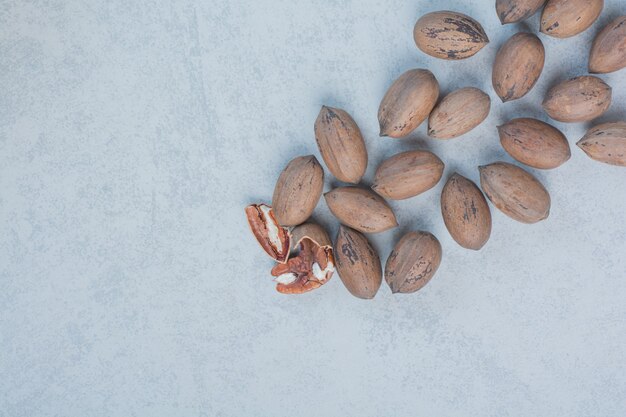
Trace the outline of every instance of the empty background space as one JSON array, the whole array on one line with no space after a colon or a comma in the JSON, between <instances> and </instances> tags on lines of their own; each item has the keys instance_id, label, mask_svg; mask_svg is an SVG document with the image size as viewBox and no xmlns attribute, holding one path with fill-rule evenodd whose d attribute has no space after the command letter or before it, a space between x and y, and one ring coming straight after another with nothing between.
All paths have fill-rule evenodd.
<instances>
[{"instance_id":1,"label":"empty background space","mask_svg":"<svg viewBox=\"0 0 626 417\"><path fill-rule=\"evenodd\" d=\"M502 104L491 87L491 66L498 48L517 30L539 31L539 14L522 24L500 26L492 0L248 0L219 1L115 0L2 0L0 10L0 416L535 416L625 416L626 404L626 169L594 162L574 145L591 125L551 122L565 133L572 147L572 159L554 171L529 170L543 182L553 198L550 218L534 226L517 223L493 208L492 238L480 252L464 250L453 241L442 222L438 197L447 178L455 171L478 182L477 166L499 160L512 161L500 146L496 126L518 116L550 121L539 106L548 88L562 79L585 74L591 41L602 26L626 11L622 0L607 0L602 17L585 33L563 41L539 35L546 48L546 67L534 90L521 100ZM442 182L421 196L391 203L401 227L370 237L384 264L393 244L408 230L429 230L442 241L443 263L432 281L417 294L392 296L385 282L372 302L352 298L337 276L322 288L300 297L277 294L269 274L272 264L249 232L242 209L251 202L270 202L276 178L291 157L318 153L312 125L322 104L345 108L361 127L369 152L366 187L380 161L403 150L429 149L447 164ZM433 70L444 94L466 85L481 88L492 97L492 112L481 126L460 138L444 142L428 138L424 124L404 141L378 137L377 107L387 88L401 72L418 67ZM415 47L411 33L416 19L423 14L445 8L467 13L482 23L492 42L468 61L449 62L428 57ZM601 77L613 87L614 102L602 121L626 120L626 70ZM321 200L313 216L335 236L338 224ZM327 170L325 191L339 185Z\"/></svg>"}]
</instances>

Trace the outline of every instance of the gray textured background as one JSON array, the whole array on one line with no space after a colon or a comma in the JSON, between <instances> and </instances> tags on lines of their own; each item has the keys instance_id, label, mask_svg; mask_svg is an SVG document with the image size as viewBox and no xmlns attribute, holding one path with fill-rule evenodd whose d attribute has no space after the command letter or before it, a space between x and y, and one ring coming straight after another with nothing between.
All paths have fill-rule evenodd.
<instances>
[{"instance_id":1,"label":"gray textured background","mask_svg":"<svg viewBox=\"0 0 626 417\"><path fill-rule=\"evenodd\" d=\"M393 296L385 285L369 303L350 296L337 278L305 297L276 294L269 276L270 262L250 236L242 210L247 203L270 200L277 175L291 157L317 152L312 125L322 103L347 109L361 126L371 155L366 184L380 161L401 150L430 148L446 162L446 177L455 170L477 181L477 165L508 158L501 149L494 126L518 115L546 118L539 105L547 88L560 79L585 73L590 42L601 26L626 10L621 0L608 0L600 21L584 34L565 41L541 37L547 49L546 71L531 95L503 106L490 88L490 67L498 47L518 29L538 30L538 15L523 25L500 27L491 0L457 1L356 0L120 1L48 1L2 0L0 8L0 416L532 416L624 416L626 412L626 216L626 170L593 162L574 146L571 161L555 171L535 172L554 198L550 219L532 226L516 223L495 210L492 238L480 253L462 250L451 240L440 217L438 199L443 183L418 198L392 203L402 227L372 238L384 262L393 243L407 230L426 229L438 236L444 248L444 262L432 282L416 295ZM445 93L467 84L485 89L494 99L491 115L481 127L457 140L440 142L426 138L424 126L403 142L377 137L376 107L393 78L413 66L433 69ZM441 62L423 55L413 46L412 25L420 14L445 7L468 13L481 20L492 41L480 54L464 62ZM614 105L602 121L623 119L626 110L625 71L602 77L614 87ZM335 234L337 225L321 201L314 216ZM574 144L589 126L557 124ZM336 184L328 174L326 188Z\"/></svg>"}]
</instances>

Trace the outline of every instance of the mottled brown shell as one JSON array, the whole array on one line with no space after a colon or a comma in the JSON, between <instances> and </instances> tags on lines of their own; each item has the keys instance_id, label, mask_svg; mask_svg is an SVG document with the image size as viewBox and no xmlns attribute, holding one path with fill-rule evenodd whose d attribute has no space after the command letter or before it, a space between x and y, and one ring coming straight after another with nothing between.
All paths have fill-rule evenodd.
<instances>
[{"instance_id":1,"label":"mottled brown shell","mask_svg":"<svg viewBox=\"0 0 626 417\"><path fill-rule=\"evenodd\" d=\"M448 180L441 193L441 210L445 225L453 239L461 246L468 249L477 250L481 249L489 239L492 225L491 213L487 202L477 185L468 179L455 172Z\"/></svg>"},{"instance_id":2,"label":"mottled brown shell","mask_svg":"<svg viewBox=\"0 0 626 417\"><path fill-rule=\"evenodd\" d=\"M550 117L558 121L565 122L580 122L592 120L600 116L608 110L611 104L612 98L612 91L611 87L598 77L592 76L581 76L563 82L553 87L549 90L543 103L543 107Z\"/></svg>"},{"instance_id":3,"label":"mottled brown shell","mask_svg":"<svg viewBox=\"0 0 626 417\"><path fill-rule=\"evenodd\" d=\"M417 47L425 53L434 57L449 60L456 60L468 58L474 55L490 42L482 26L474 19L464 14L451 11L440 11L423 15L416 23L414 29L414 39Z\"/></svg>"},{"instance_id":4,"label":"mottled brown shell","mask_svg":"<svg viewBox=\"0 0 626 417\"><path fill-rule=\"evenodd\" d=\"M457 137L470 131L483 122L490 112L491 101L489 96L480 89L471 87L467 87L456 90L444 97L438 105L434 108L429 117L428 135L438 139L449 139Z\"/></svg>"},{"instance_id":5,"label":"mottled brown shell","mask_svg":"<svg viewBox=\"0 0 626 417\"><path fill-rule=\"evenodd\" d=\"M512 157L520 162L532 167L542 169L553 169L565 163L571 156L570 146L564 134L556 128L539 120L528 118L518 118L510 121L498 127L500 141L503 147Z\"/></svg>"},{"instance_id":6,"label":"mottled brown shell","mask_svg":"<svg viewBox=\"0 0 626 417\"><path fill-rule=\"evenodd\" d=\"M578 34L589 28L597 19L601 14L604 4L604 0L548 0L541 17L541 32L548 35L558 38L567 38Z\"/></svg>"},{"instance_id":7,"label":"mottled brown shell","mask_svg":"<svg viewBox=\"0 0 626 417\"><path fill-rule=\"evenodd\" d=\"M371 245L365 236L355 230L349 228L344 226L340 226L335 245L336 268L340 278L350 293L356 297L364 299L372 299L376 294L382 282L382 269L380 259L376 251Z\"/></svg>"},{"instance_id":8,"label":"mottled brown shell","mask_svg":"<svg viewBox=\"0 0 626 417\"><path fill-rule=\"evenodd\" d=\"M538 80L543 70L545 59L545 49L540 39L536 35L529 33L521 32L514 35L501 47L496 56L493 68L492 77L492 82L494 89L503 102L514 100L523 97L531 90Z\"/></svg>"},{"instance_id":9,"label":"mottled brown shell","mask_svg":"<svg viewBox=\"0 0 626 417\"><path fill-rule=\"evenodd\" d=\"M508 216L523 223L535 223L545 219L549 216L550 206L550 196L542 184L532 175L521 168L505 162L498 162L479 167L481 186L484 193L497 208Z\"/></svg>"},{"instance_id":10,"label":"mottled brown shell","mask_svg":"<svg viewBox=\"0 0 626 417\"><path fill-rule=\"evenodd\" d=\"M610 73L622 69L626 67L626 16L620 16L607 25L596 37L592 46L589 61L589 71L592 73Z\"/></svg>"},{"instance_id":11,"label":"mottled brown shell","mask_svg":"<svg viewBox=\"0 0 626 417\"><path fill-rule=\"evenodd\" d=\"M275 217L282 226L295 226L304 222L310 217L323 191L324 175L322 167L313 155L309 155L296 158L290 161L280 175L274 190L272 201L272 205Z\"/></svg>"},{"instance_id":12,"label":"mottled brown shell","mask_svg":"<svg viewBox=\"0 0 626 417\"><path fill-rule=\"evenodd\" d=\"M390 288L393 293L412 293L421 289L429 282L436 272L441 262L442 256L442 249L440 244L436 237L428 232L419 231L406 233L395 246L386 262L385 269L385 279Z\"/></svg>"},{"instance_id":13,"label":"mottled brown shell","mask_svg":"<svg viewBox=\"0 0 626 417\"><path fill-rule=\"evenodd\" d=\"M343 224L364 233L377 233L385 231L398 226L396 218L390 206L378 195L368 190L356 187L340 187L332 190L324 195L325 199L330 210L337 219Z\"/></svg>"},{"instance_id":14,"label":"mottled brown shell","mask_svg":"<svg viewBox=\"0 0 626 417\"><path fill-rule=\"evenodd\" d=\"M348 113L340 109L323 106L316 120L314 129L317 144L325 164L334 176L341 181L355 184L360 181L367 167L368 156L364 141L358 126Z\"/></svg>"},{"instance_id":15,"label":"mottled brown shell","mask_svg":"<svg viewBox=\"0 0 626 417\"><path fill-rule=\"evenodd\" d=\"M626 122L615 122L611 123L605 123L591 128L581 140L577 144L589 157L597 161L612 165L626 167Z\"/></svg>"},{"instance_id":16,"label":"mottled brown shell","mask_svg":"<svg viewBox=\"0 0 626 417\"><path fill-rule=\"evenodd\" d=\"M525 20L533 15L545 4L546 0L496 0L496 10L499 18L502 24L506 24L519 22Z\"/></svg>"},{"instance_id":17,"label":"mottled brown shell","mask_svg":"<svg viewBox=\"0 0 626 417\"><path fill-rule=\"evenodd\" d=\"M378 117L380 128L380 136L387 136L395 138L400 138L409 134L419 126L429 115L436 103L439 96L439 85L435 77L430 71L423 69L413 69L402 74L389 88L379 106Z\"/></svg>"},{"instance_id":18,"label":"mottled brown shell","mask_svg":"<svg viewBox=\"0 0 626 417\"><path fill-rule=\"evenodd\" d=\"M384 197L389 199L398 200L409 198L420 194L434 187L440 181L444 168L444 163L433 153L426 151L407 151L395 155L381 163L376 172L372 188L375 192Z\"/></svg>"}]
</instances>

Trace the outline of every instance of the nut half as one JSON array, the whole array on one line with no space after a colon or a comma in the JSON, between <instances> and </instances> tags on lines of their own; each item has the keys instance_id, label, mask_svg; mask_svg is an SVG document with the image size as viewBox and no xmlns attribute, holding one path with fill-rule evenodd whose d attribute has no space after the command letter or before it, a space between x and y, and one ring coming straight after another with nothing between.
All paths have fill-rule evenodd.
<instances>
[{"instance_id":1,"label":"nut half","mask_svg":"<svg viewBox=\"0 0 626 417\"><path fill-rule=\"evenodd\" d=\"M278 292L286 294L302 294L318 288L327 282L332 276L334 272L334 261L333 250L331 246L321 246L308 237L304 237L300 243L300 250L298 254L291 257L285 264L278 264L272 269L271 273L275 278L277 284L276 288Z\"/></svg>"},{"instance_id":2,"label":"nut half","mask_svg":"<svg viewBox=\"0 0 626 417\"><path fill-rule=\"evenodd\" d=\"M246 207L245 211L250 228L256 239L265 252L276 261L280 263L285 263L289 255L291 242L289 231L279 225L270 206L263 204L253 204Z\"/></svg>"}]
</instances>

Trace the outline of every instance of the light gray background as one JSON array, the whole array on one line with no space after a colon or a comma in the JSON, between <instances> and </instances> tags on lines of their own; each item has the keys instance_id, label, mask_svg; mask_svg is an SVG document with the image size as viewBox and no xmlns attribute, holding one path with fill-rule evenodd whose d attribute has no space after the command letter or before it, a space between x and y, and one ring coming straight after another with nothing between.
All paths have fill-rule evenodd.
<instances>
[{"instance_id":1,"label":"light gray background","mask_svg":"<svg viewBox=\"0 0 626 417\"><path fill-rule=\"evenodd\" d=\"M446 177L455 170L477 181L477 165L510 158L500 148L495 126L513 117L532 116L547 120L539 105L548 87L560 79L585 73L590 42L601 26L626 10L621 0L608 0L600 21L584 34L564 41L541 36L547 51L546 69L532 95L502 106L490 86L490 70L497 48L517 30L538 28L538 15L524 25L500 26L491 1L346 0L130 1L50 1L0 0L0 416L512 416L624 416L626 412L626 170L594 162L573 146L571 160L555 171L533 171L548 188L554 201L549 219L537 225L522 225L493 210L493 235L484 249L478 253L460 249L444 229L438 201L443 182L420 197L392 203L402 227L371 238L384 263L393 243L407 230L422 229L435 233L444 247L444 262L432 282L419 293L394 297L384 284L373 302L352 298L337 277L317 291L300 297L277 294L268 274L272 264L249 234L242 209L249 203L270 200L277 175L292 156L317 153L312 126L322 103L347 109L361 126L370 154L366 185L380 161L402 150L424 148L434 151L446 162ZM427 139L424 126L403 141L377 137L377 106L387 87L403 70L425 66L436 74L444 92L468 85L484 88L493 98L492 114L481 127L459 139L445 142ZM480 19L492 41L479 55L462 62L440 62L417 51L412 39L413 22L423 13L449 7ZM602 77L614 87L614 105L602 121L625 119L625 71ZM335 234L337 226L322 200L314 216ZM574 144L589 125L557 124ZM337 183L327 174L327 190Z\"/></svg>"}]
</instances>

